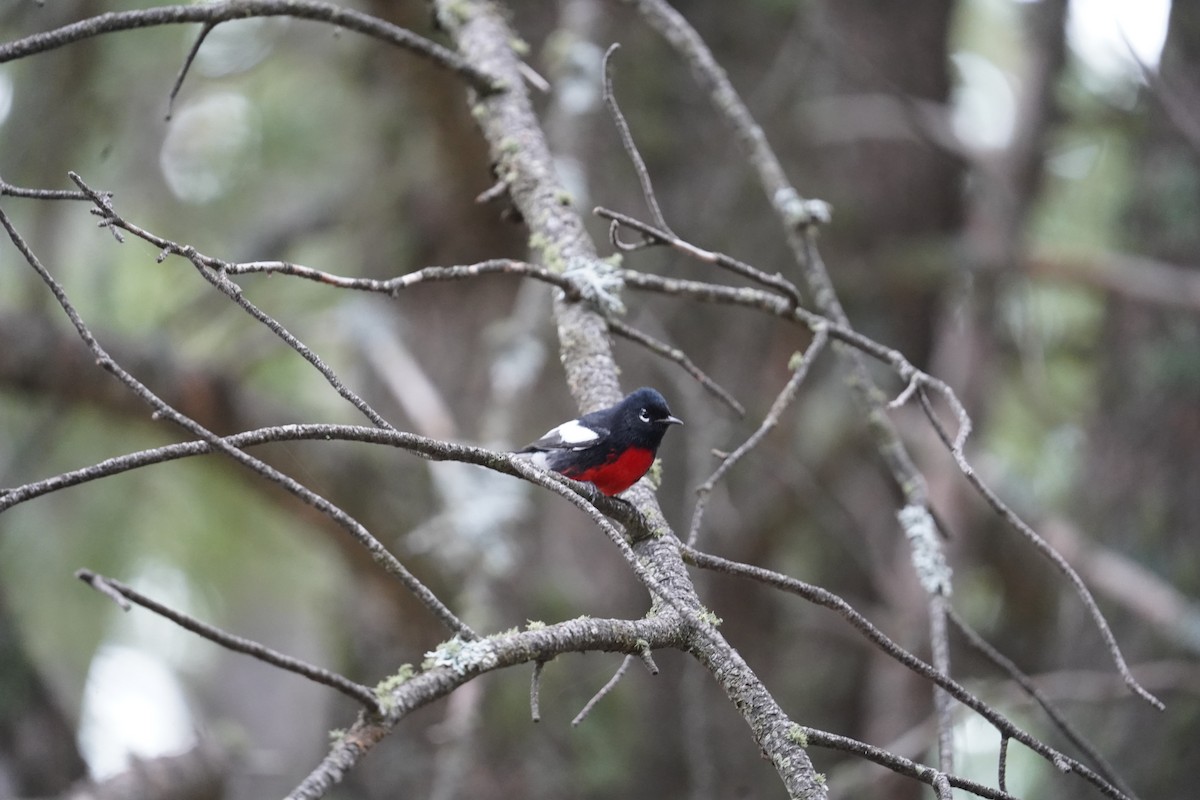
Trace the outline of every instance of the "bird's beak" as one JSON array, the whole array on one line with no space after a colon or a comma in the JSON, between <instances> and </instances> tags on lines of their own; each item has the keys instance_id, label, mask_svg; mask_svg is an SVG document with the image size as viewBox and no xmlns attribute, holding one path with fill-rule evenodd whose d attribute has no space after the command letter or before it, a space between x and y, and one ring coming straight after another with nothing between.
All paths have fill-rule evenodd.
<instances>
[{"instance_id":1,"label":"bird's beak","mask_svg":"<svg viewBox=\"0 0 1200 800\"><path fill-rule=\"evenodd\" d=\"M665 425L676 425L674 424L682 425L684 424L682 420L673 416L669 416L659 421Z\"/></svg>"}]
</instances>

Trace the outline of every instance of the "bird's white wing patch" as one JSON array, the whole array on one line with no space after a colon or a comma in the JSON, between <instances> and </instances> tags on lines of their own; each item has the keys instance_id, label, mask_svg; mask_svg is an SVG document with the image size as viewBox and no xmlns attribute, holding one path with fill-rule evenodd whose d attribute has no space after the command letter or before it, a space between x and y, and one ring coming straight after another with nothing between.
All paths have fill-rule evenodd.
<instances>
[{"instance_id":1,"label":"bird's white wing patch","mask_svg":"<svg viewBox=\"0 0 1200 800\"><path fill-rule=\"evenodd\" d=\"M542 439L556 439L564 445L575 447L590 444L600 438L600 434L596 431L581 424L576 420L572 420L561 425L546 434Z\"/></svg>"},{"instance_id":2,"label":"bird's white wing patch","mask_svg":"<svg viewBox=\"0 0 1200 800\"><path fill-rule=\"evenodd\" d=\"M550 468L549 459L546 452L536 452L523 456L529 460L528 461L540 469L545 470L549 470Z\"/></svg>"}]
</instances>

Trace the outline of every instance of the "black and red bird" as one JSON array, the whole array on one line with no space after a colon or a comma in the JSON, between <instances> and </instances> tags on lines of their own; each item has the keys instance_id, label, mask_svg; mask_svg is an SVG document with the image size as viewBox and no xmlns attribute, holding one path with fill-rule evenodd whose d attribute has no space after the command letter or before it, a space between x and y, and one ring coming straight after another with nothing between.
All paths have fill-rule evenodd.
<instances>
[{"instance_id":1,"label":"black and red bird","mask_svg":"<svg viewBox=\"0 0 1200 800\"><path fill-rule=\"evenodd\" d=\"M663 396L655 389L644 387L631 393L615 405L592 412L558 426L518 452L529 455L533 464L576 480L591 483L603 494L613 496L621 493L638 481L650 468L667 429L683 421L672 415Z\"/></svg>"}]
</instances>

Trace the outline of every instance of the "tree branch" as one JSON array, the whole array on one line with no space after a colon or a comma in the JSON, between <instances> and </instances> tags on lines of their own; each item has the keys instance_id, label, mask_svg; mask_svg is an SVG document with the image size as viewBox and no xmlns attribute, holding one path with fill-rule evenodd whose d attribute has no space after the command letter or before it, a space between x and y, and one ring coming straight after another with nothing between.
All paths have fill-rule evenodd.
<instances>
[{"instance_id":1,"label":"tree branch","mask_svg":"<svg viewBox=\"0 0 1200 800\"><path fill-rule=\"evenodd\" d=\"M354 9L316 0L227 0L196 5L178 5L103 14L52 30L36 34L0 45L0 64L55 49L92 37L114 32L174 24L201 23L210 28L228 21L258 17L286 16L317 21L354 31L408 50L461 77L475 90L486 93L500 91L504 86L492 76L475 68L451 51L410 31Z\"/></svg>"},{"instance_id":2,"label":"tree branch","mask_svg":"<svg viewBox=\"0 0 1200 800\"><path fill-rule=\"evenodd\" d=\"M273 650L257 642L233 635L166 606L142 594L128 585L114 579L99 575L86 568L76 571L76 577L100 592L115 599L123 610L129 611L127 600L150 610L186 629L223 647L252 657L283 670L297 674L342 693L374 712L383 710L375 692L338 674Z\"/></svg>"},{"instance_id":3,"label":"tree branch","mask_svg":"<svg viewBox=\"0 0 1200 800\"><path fill-rule=\"evenodd\" d=\"M823 328L817 331L809 347L799 358L793 369L793 375L779 393L759 427L744 443L726 457L713 473L696 491L697 497L687 541L689 548L695 545L710 495L717 482L747 453L752 449L777 425L782 414L793 401L813 362L824 348L828 340L827 330Z\"/></svg>"}]
</instances>

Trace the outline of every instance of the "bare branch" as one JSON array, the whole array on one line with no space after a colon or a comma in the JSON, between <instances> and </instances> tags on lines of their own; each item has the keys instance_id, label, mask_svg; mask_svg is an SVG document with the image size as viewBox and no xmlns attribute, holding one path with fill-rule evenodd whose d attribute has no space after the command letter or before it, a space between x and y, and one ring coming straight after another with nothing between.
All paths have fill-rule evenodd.
<instances>
[{"instance_id":1,"label":"bare branch","mask_svg":"<svg viewBox=\"0 0 1200 800\"><path fill-rule=\"evenodd\" d=\"M233 635L166 606L142 594L128 585L114 579L99 575L86 568L76 571L77 578L111 598L114 594L124 602L123 609L128 610L130 601L150 610L186 629L227 649L247 655L284 670L297 674L338 691L363 705L372 712L382 712L382 707L374 691L335 673L273 650L257 642Z\"/></svg>"},{"instance_id":2,"label":"bare branch","mask_svg":"<svg viewBox=\"0 0 1200 800\"><path fill-rule=\"evenodd\" d=\"M972 648L981 654L1004 672L1040 706L1053 723L1073 745L1089 759L1106 779L1130 797L1136 798L1135 794L1120 777L1112 766L1070 722L1054 705L1046 694L1039 689L1034 682L1009 659L986 641L952 609L947 608L947 618L964 637ZM1002 789L1008 736L1002 734L1000 776Z\"/></svg>"},{"instance_id":3,"label":"bare branch","mask_svg":"<svg viewBox=\"0 0 1200 800\"><path fill-rule=\"evenodd\" d=\"M989 800L1018 800L1003 790L997 790L962 777L943 773L890 752L851 738L811 728L798 726L796 734L809 744L837 750L857 755L886 767L896 773L910 777L934 787L939 793L939 798L947 797L948 786L957 787Z\"/></svg>"},{"instance_id":4,"label":"bare branch","mask_svg":"<svg viewBox=\"0 0 1200 800\"><path fill-rule=\"evenodd\" d=\"M609 331L642 345L653 352L678 364L701 384L700 385L727 405L740 416L745 416L745 409L732 395L704 372L680 349L671 346L610 316L607 321Z\"/></svg>"},{"instance_id":5,"label":"bare branch","mask_svg":"<svg viewBox=\"0 0 1200 800\"><path fill-rule=\"evenodd\" d=\"M38 189L32 189L15 186L0 178L0 196L45 200L75 200L90 201L91 197L83 192L66 190ZM104 193L104 197L111 197L111 193Z\"/></svg>"},{"instance_id":6,"label":"bare branch","mask_svg":"<svg viewBox=\"0 0 1200 800\"><path fill-rule=\"evenodd\" d=\"M793 368L793 374L773 403L758 429L741 445L724 459L717 469L696 491L698 495L687 540L689 548L695 545L710 495L717 482L746 454L757 445L778 422L783 413L794 400L801 384L804 380L812 363L828 342L828 333L823 329L818 329L810 345Z\"/></svg>"},{"instance_id":7,"label":"bare branch","mask_svg":"<svg viewBox=\"0 0 1200 800\"><path fill-rule=\"evenodd\" d=\"M662 230L674 235L664 218L653 189L653 185L644 161L639 152L627 121L620 109L613 90L612 75L612 57L621 46L615 42L606 51L603 60L603 93L605 104L619 133L622 145L634 166L643 195L655 224Z\"/></svg>"},{"instance_id":8,"label":"bare branch","mask_svg":"<svg viewBox=\"0 0 1200 800\"><path fill-rule=\"evenodd\" d=\"M646 645L655 648L677 648L683 644L680 626L669 614L637 620L601 619L585 617L521 631L502 634L479 640L462 649L459 658L451 663L431 667L400 681L382 698L387 710L383 715L362 717L334 743L328 755L288 796L288 800L315 800L322 797L335 785L408 714L445 696L463 684L487 672L530 662L545 661L569 652L621 652L632 655Z\"/></svg>"},{"instance_id":9,"label":"bare branch","mask_svg":"<svg viewBox=\"0 0 1200 800\"><path fill-rule=\"evenodd\" d=\"M1135 694L1160 711L1165 709L1165 704L1139 684L1130 671L1114 635L1086 585L1066 559L1027 524L982 481L958 449L956 457L962 472L968 481L1010 528L1021 534L1063 574L1084 605L1101 635L1116 667L1126 684ZM919 395L923 409L939 437L953 454L955 445L936 416L926 393L922 391Z\"/></svg>"},{"instance_id":10,"label":"bare branch","mask_svg":"<svg viewBox=\"0 0 1200 800\"><path fill-rule=\"evenodd\" d=\"M539 699L541 678L546 661L540 659L535 662L531 680L530 697L531 719L534 723L540 722L540 708Z\"/></svg>"},{"instance_id":11,"label":"bare branch","mask_svg":"<svg viewBox=\"0 0 1200 800\"><path fill-rule=\"evenodd\" d=\"M825 330L830 337L892 367L913 391L922 387L930 388L945 398L955 415L958 425L953 446L954 452L960 457L972 429L971 420L962 403L949 385L917 368L899 351L881 344L847 326L797 306L790 306L784 298L750 287L735 287L705 282L661 277L632 270L624 270L621 275L625 285L631 288L658 292L699 301L740 306L761 311L788 321L804 324L812 331ZM873 411L869 418L873 426L887 421L887 404L877 397L879 391L872 381ZM907 389L894 402L908 399L911 394Z\"/></svg>"},{"instance_id":12,"label":"bare branch","mask_svg":"<svg viewBox=\"0 0 1200 800\"><path fill-rule=\"evenodd\" d=\"M930 623L930 650L931 664L941 675L951 675L949 642L947 635L946 617L950 607L946 596L936 591L929 591L927 600ZM953 736L954 726L952 697L940 686L933 686L933 696L937 735L938 770L944 775L954 772L954 757ZM945 786L945 796L949 798L949 787ZM942 788L938 786L939 796L943 794Z\"/></svg>"},{"instance_id":13,"label":"bare branch","mask_svg":"<svg viewBox=\"0 0 1200 800\"><path fill-rule=\"evenodd\" d=\"M584 706L571 721L572 727L576 727L583 722L597 704L613 690L627 671L633 660L633 655L626 655L613 676L601 688Z\"/></svg>"},{"instance_id":14,"label":"bare branch","mask_svg":"<svg viewBox=\"0 0 1200 800\"><path fill-rule=\"evenodd\" d=\"M603 207L596 207L593 213L613 223L612 233L614 242L620 241L616 238L617 225L627 227L642 234L646 244L662 244L667 245L703 263L715 265L777 291L790 300L793 305L799 305L801 301L799 290L779 273L771 274L724 254L703 249L682 239L665 227L656 228L634 218ZM622 247L622 249L641 249L643 245Z\"/></svg>"},{"instance_id":15,"label":"bare branch","mask_svg":"<svg viewBox=\"0 0 1200 800\"><path fill-rule=\"evenodd\" d=\"M165 119L170 120L173 114L174 103L199 50L208 36L216 27L218 23L210 21L203 24L200 32L188 52L168 96L168 108Z\"/></svg>"},{"instance_id":16,"label":"bare branch","mask_svg":"<svg viewBox=\"0 0 1200 800\"><path fill-rule=\"evenodd\" d=\"M999 748L998 763L998 785L1001 791L1007 791L1007 757L1009 738L1006 734L1001 733L1001 739Z\"/></svg>"},{"instance_id":17,"label":"bare branch","mask_svg":"<svg viewBox=\"0 0 1200 800\"><path fill-rule=\"evenodd\" d=\"M409 50L462 77L472 88L485 94L502 90L504 86L492 76L475 68L450 50L410 31L354 9L316 0L225 0L197 5L180 5L102 14L85 20L0 45L0 64L55 49L92 37L113 32L175 24L200 23L211 27L223 22L254 17L285 16L313 20L354 31Z\"/></svg>"},{"instance_id":18,"label":"bare branch","mask_svg":"<svg viewBox=\"0 0 1200 800\"><path fill-rule=\"evenodd\" d=\"M564 275L524 262L507 259L492 259L471 265L439 266L426 267L394 278L384 280L346 277L288 262L266 261L223 264L219 267L226 275L260 274L280 274L294 276L340 288L397 296L403 290L420 283L466 279L486 274L513 274L533 278L562 289L570 301L580 299L578 288Z\"/></svg>"}]
</instances>

